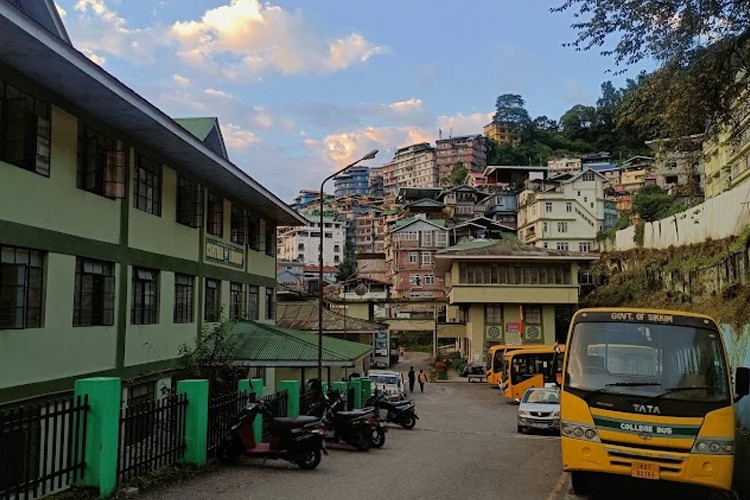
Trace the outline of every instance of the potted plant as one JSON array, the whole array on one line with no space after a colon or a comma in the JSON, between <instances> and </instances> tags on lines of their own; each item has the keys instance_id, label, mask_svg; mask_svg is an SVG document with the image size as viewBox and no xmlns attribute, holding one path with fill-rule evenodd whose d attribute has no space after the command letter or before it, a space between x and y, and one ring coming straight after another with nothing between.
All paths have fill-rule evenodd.
<instances>
[{"instance_id":1,"label":"potted plant","mask_svg":"<svg viewBox=\"0 0 750 500\"><path fill-rule=\"evenodd\" d=\"M446 363L438 359L433 366L437 375L437 380L446 380L448 377L448 367Z\"/></svg>"}]
</instances>

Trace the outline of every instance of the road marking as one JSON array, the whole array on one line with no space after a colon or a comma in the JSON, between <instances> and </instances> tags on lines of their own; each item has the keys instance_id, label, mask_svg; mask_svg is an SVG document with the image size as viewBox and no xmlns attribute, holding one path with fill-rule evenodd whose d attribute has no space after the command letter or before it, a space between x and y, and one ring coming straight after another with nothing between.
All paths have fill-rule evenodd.
<instances>
[{"instance_id":1,"label":"road marking","mask_svg":"<svg viewBox=\"0 0 750 500\"><path fill-rule=\"evenodd\" d=\"M566 477L566 473L562 472L559 477L555 485L550 493L547 498L547 500L555 500L563 487L565 483Z\"/></svg>"}]
</instances>

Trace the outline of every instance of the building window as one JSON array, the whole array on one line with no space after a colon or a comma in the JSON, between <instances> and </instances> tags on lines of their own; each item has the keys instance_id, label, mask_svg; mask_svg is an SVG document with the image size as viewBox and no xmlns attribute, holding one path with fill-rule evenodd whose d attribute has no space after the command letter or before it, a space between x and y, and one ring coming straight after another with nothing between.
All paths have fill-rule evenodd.
<instances>
[{"instance_id":1,"label":"building window","mask_svg":"<svg viewBox=\"0 0 750 500\"><path fill-rule=\"evenodd\" d=\"M557 247L557 250L567 251L569 248L569 246L568 242L557 242L556 249Z\"/></svg>"},{"instance_id":2,"label":"building window","mask_svg":"<svg viewBox=\"0 0 750 500\"><path fill-rule=\"evenodd\" d=\"M420 286L422 280L420 275L416 274L410 274L409 279L409 284L412 285L416 286Z\"/></svg>"},{"instance_id":3,"label":"building window","mask_svg":"<svg viewBox=\"0 0 750 500\"><path fill-rule=\"evenodd\" d=\"M231 217L230 238L231 242L241 245L245 244L247 240L247 221L245 211L239 207L232 205Z\"/></svg>"},{"instance_id":4,"label":"building window","mask_svg":"<svg viewBox=\"0 0 750 500\"><path fill-rule=\"evenodd\" d=\"M155 388L156 384L155 381L148 382L130 386L128 390L127 406L134 406L145 402L154 401L155 397Z\"/></svg>"},{"instance_id":5,"label":"building window","mask_svg":"<svg viewBox=\"0 0 750 500\"><path fill-rule=\"evenodd\" d=\"M448 234L447 232L442 232L442 231L436 233L436 242L435 246L440 247L445 247L447 246L447 242Z\"/></svg>"},{"instance_id":6,"label":"building window","mask_svg":"<svg viewBox=\"0 0 750 500\"><path fill-rule=\"evenodd\" d=\"M27 94L8 84L0 82L0 159L21 168L46 176L50 176L50 152L51 134L50 105Z\"/></svg>"},{"instance_id":7,"label":"building window","mask_svg":"<svg viewBox=\"0 0 750 500\"><path fill-rule=\"evenodd\" d=\"M114 263L77 257L76 262L73 326L110 326L114 324L114 306L115 292Z\"/></svg>"},{"instance_id":8,"label":"building window","mask_svg":"<svg viewBox=\"0 0 750 500\"><path fill-rule=\"evenodd\" d=\"M579 251L582 252L590 252L591 250L591 242L580 242L579 245Z\"/></svg>"},{"instance_id":9,"label":"building window","mask_svg":"<svg viewBox=\"0 0 750 500\"><path fill-rule=\"evenodd\" d=\"M424 275L424 284L427 285L432 285L435 283L435 279L434 275L429 274L425 274L427 275Z\"/></svg>"},{"instance_id":10,"label":"building window","mask_svg":"<svg viewBox=\"0 0 750 500\"><path fill-rule=\"evenodd\" d=\"M248 302L247 315L248 319L253 320L259 320L259 287L255 285L248 285Z\"/></svg>"},{"instance_id":11,"label":"building window","mask_svg":"<svg viewBox=\"0 0 750 500\"><path fill-rule=\"evenodd\" d=\"M566 222L558 222L557 225L557 231L560 233L567 233L568 229L568 223Z\"/></svg>"},{"instance_id":12,"label":"building window","mask_svg":"<svg viewBox=\"0 0 750 500\"><path fill-rule=\"evenodd\" d=\"M176 222L193 228L202 227L203 223L203 191L200 185L182 177L178 177L177 196L177 215Z\"/></svg>"},{"instance_id":13,"label":"building window","mask_svg":"<svg viewBox=\"0 0 750 500\"><path fill-rule=\"evenodd\" d=\"M550 213L552 212L552 203L550 202L545 202L545 212Z\"/></svg>"},{"instance_id":14,"label":"building window","mask_svg":"<svg viewBox=\"0 0 750 500\"><path fill-rule=\"evenodd\" d=\"M245 317L245 296L243 292L243 285L240 283L231 282L230 285L230 292L229 315L229 319L239 319Z\"/></svg>"},{"instance_id":15,"label":"building window","mask_svg":"<svg viewBox=\"0 0 750 500\"><path fill-rule=\"evenodd\" d=\"M43 283L43 261L44 255L42 251L6 246L0 246L0 329L11 329L38 328L42 326Z\"/></svg>"},{"instance_id":16,"label":"building window","mask_svg":"<svg viewBox=\"0 0 750 500\"><path fill-rule=\"evenodd\" d=\"M572 204L571 202L567 202L566 205L566 211L567 213L571 213L572 211Z\"/></svg>"},{"instance_id":17,"label":"building window","mask_svg":"<svg viewBox=\"0 0 750 500\"><path fill-rule=\"evenodd\" d=\"M220 237L223 237L223 199L209 192L208 194L207 207L207 232L212 235Z\"/></svg>"},{"instance_id":18,"label":"building window","mask_svg":"<svg viewBox=\"0 0 750 500\"><path fill-rule=\"evenodd\" d=\"M408 257L409 264L410 263L417 263L418 261L418 252L409 252Z\"/></svg>"},{"instance_id":19,"label":"building window","mask_svg":"<svg viewBox=\"0 0 750 500\"><path fill-rule=\"evenodd\" d=\"M584 181L593 181L595 180L595 176L594 172L590 171L587 171L587 172L583 174L582 179Z\"/></svg>"},{"instance_id":20,"label":"building window","mask_svg":"<svg viewBox=\"0 0 750 500\"><path fill-rule=\"evenodd\" d=\"M275 288L266 288L266 319L275 320Z\"/></svg>"},{"instance_id":21,"label":"building window","mask_svg":"<svg viewBox=\"0 0 750 500\"><path fill-rule=\"evenodd\" d=\"M276 228L274 224L266 220L266 228L265 233L266 237L265 244L265 251L266 255L271 256L275 256L276 250ZM326 237L331 237L333 235L327 236L331 233L326 233Z\"/></svg>"},{"instance_id":22,"label":"building window","mask_svg":"<svg viewBox=\"0 0 750 500\"><path fill-rule=\"evenodd\" d=\"M132 278L132 311L131 320L132 324L156 324L158 320L158 271L154 270L134 267Z\"/></svg>"},{"instance_id":23,"label":"building window","mask_svg":"<svg viewBox=\"0 0 750 500\"><path fill-rule=\"evenodd\" d=\"M161 188L162 166L156 162L147 158L141 154L136 154L135 163L134 196L133 194L135 208L157 216L161 216Z\"/></svg>"},{"instance_id":24,"label":"building window","mask_svg":"<svg viewBox=\"0 0 750 500\"><path fill-rule=\"evenodd\" d=\"M127 150L122 141L113 139L84 124L79 122L78 133L78 148L77 187L89 192L112 199L121 199L126 197Z\"/></svg>"},{"instance_id":25,"label":"building window","mask_svg":"<svg viewBox=\"0 0 750 500\"><path fill-rule=\"evenodd\" d=\"M487 324L502 325L503 323L502 315L503 309L503 304L485 304L485 320Z\"/></svg>"},{"instance_id":26,"label":"building window","mask_svg":"<svg viewBox=\"0 0 750 500\"><path fill-rule=\"evenodd\" d=\"M194 276L183 274L175 274L175 292L174 315L174 323L192 323L194 320Z\"/></svg>"},{"instance_id":27,"label":"building window","mask_svg":"<svg viewBox=\"0 0 750 500\"><path fill-rule=\"evenodd\" d=\"M421 255L421 264L424 265L431 265L433 262L433 256L431 252L422 252Z\"/></svg>"},{"instance_id":28,"label":"building window","mask_svg":"<svg viewBox=\"0 0 750 500\"><path fill-rule=\"evenodd\" d=\"M260 251L260 219L256 216L252 214L247 214L248 230L248 245L251 249L256 251Z\"/></svg>"},{"instance_id":29,"label":"building window","mask_svg":"<svg viewBox=\"0 0 750 500\"><path fill-rule=\"evenodd\" d=\"M433 232L431 231L423 231L422 234L422 245L426 247L430 247L433 246Z\"/></svg>"},{"instance_id":30,"label":"building window","mask_svg":"<svg viewBox=\"0 0 750 500\"><path fill-rule=\"evenodd\" d=\"M206 278L205 283L206 287L205 294L205 299L204 320L207 322L219 322L219 320L221 280Z\"/></svg>"},{"instance_id":31,"label":"building window","mask_svg":"<svg viewBox=\"0 0 750 500\"><path fill-rule=\"evenodd\" d=\"M340 252L340 245L336 244L335 246L334 244L334 252Z\"/></svg>"},{"instance_id":32,"label":"building window","mask_svg":"<svg viewBox=\"0 0 750 500\"><path fill-rule=\"evenodd\" d=\"M543 234L546 234L548 231L548 224L547 222L543 222Z\"/></svg>"}]
</instances>

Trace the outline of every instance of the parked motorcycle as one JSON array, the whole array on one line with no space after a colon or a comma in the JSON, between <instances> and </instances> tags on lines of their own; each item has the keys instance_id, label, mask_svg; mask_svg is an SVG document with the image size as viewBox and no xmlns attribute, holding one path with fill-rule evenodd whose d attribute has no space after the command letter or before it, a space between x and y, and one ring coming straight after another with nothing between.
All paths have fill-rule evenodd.
<instances>
[{"instance_id":1,"label":"parked motorcycle","mask_svg":"<svg viewBox=\"0 0 750 500\"><path fill-rule=\"evenodd\" d=\"M378 391L365 403L365 407L372 407L378 412L379 417L382 410L386 412L385 421L395 423L406 429L413 429L416 423L419 418L416 413L415 409L416 403L412 400L390 401L386 399L385 394L381 391Z\"/></svg>"},{"instance_id":2,"label":"parked motorcycle","mask_svg":"<svg viewBox=\"0 0 750 500\"><path fill-rule=\"evenodd\" d=\"M305 470L311 470L317 467L321 460L321 452L327 454L323 442L326 431L320 418L311 416L291 417L274 417L267 402L257 399L242 409L236 421L220 445L217 456L222 462L233 463L241 456L269 459L282 459L290 462ZM267 443L257 443L254 436L253 423L256 417L264 415L272 416L271 429L271 441Z\"/></svg>"},{"instance_id":3,"label":"parked motorcycle","mask_svg":"<svg viewBox=\"0 0 750 500\"><path fill-rule=\"evenodd\" d=\"M361 451L365 451L372 447L379 448L385 444L385 429L380 422L378 417L373 409L369 409L346 411L343 397L336 391L331 391L327 394L321 394L319 400L311 405L307 414L321 418L327 430L326 440L332 442L343 442L352 446Z\"/></svg>"}]
</instances>

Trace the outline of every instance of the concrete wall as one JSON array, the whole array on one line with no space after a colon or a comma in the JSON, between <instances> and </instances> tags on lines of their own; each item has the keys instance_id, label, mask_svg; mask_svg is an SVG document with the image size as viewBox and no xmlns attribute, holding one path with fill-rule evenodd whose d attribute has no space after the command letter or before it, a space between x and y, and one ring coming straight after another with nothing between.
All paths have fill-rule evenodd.
<instances>
[{"instance_id":1,"label":"concrete wall","mask_svg":"<svg viewBox=\"0 0 750 500\"><path fill-rule=\"evenodd\" d=\"M702 204L668 218L645 224L643 243L643 248L665 249L671 246L679 246L700 243L710 239L717 240L739 234L750 222L750 181L745 184L707 200ZM635 225L615 233L615 242L607 241L600 245L602 251L624 251L638 247L634 241Z\"/></svg>"}]
</instances>

